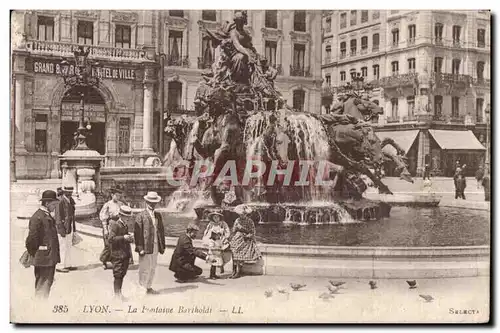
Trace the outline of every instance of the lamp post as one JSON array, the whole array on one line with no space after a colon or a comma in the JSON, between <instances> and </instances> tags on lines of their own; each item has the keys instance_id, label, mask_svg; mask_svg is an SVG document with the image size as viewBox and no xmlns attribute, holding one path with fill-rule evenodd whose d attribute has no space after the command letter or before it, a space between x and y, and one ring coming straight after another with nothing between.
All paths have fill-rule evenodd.
<instances>
[{"instance_id":1,"label":"lamp post","mask_svg":"<svg viewBox=\"0 0 500 333\"><path fill-rule=\"evenodd\" d=\"M490 171L490 141L489 137L490 137L489 133L490 121L490 114L491 110L490 108L490 104L488 104L485 109L486 121L486 146L485 167L485 174L488 174Z\"/></svg>"},{"instance_id":2,"label":"lamp post","mask_svg":"<svg viewBox=\"0 0 500 333\"><path fill-rule=\"evenodd\" d=\"M87 146L86 139L91 129L90 121L87 121L87 126L84 126L85 117L85 113L84 109L85 105L85 96L87 95L90 88L98 86L100 78L92 76L92 68L100 65L96 62L92 63L88 60L89 48L85 51L83 46L79 46L79 51L74 51L75 65L70 64L66 59L63 59L60 64L61 72L65 86L65 90L76 89L80 94L80 117L79 126L77 130L78 135L76 136L77 143L73 150L89 150L89 147Z\"/></svg>"}]
</instances>

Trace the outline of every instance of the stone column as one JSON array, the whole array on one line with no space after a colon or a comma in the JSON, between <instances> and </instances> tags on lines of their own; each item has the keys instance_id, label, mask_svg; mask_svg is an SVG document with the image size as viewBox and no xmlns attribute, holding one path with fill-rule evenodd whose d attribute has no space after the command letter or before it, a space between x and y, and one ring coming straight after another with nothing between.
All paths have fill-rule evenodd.
<instances>
[{"instance_id":1,"label":"stone column","mask_svg":"<svg viewBox=\"0 0 500 333\"><path fill-rule=\"evenodd\" d=\"M153 124L153 83L149 82L144 82L144 102L143 111L144 109L143 118L143 145L142 149L144 154L152 154L153 152L151 141Z\"/></svg>"},{"instance_id":2,"label":"stone column","mask_svg":"<svg viewBox=\"0 0 500 333\"><path fill-rule=\"evenodd\" d=\"M25 79L23 74L15 74L15 122L17 131L16 140L16 153L21 153L26 152L25 143L25 116L24 112L25 90Z\"/></svg>"}]
</instances>

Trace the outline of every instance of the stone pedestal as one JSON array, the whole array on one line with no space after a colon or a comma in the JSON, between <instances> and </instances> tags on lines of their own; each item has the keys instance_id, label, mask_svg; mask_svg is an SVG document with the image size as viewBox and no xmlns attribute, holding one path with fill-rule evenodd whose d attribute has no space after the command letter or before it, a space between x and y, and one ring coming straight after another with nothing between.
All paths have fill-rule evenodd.
<instances>
[{"instance_id":1,"label":"stone pedestal","mask_svg":"<svg viewBox=\"0 0 500 333\"><path fill-rule=\"evenodd\" d=\"M94 193L96 187L95 180L98 178L100 167L104 157L94 150L70 150L59 156L62 167L62 186L71 186L75 189L73 193L75 204L75 214L76 218L83 218L97 213L96 199Z\"/></svg>"}]
</instances>

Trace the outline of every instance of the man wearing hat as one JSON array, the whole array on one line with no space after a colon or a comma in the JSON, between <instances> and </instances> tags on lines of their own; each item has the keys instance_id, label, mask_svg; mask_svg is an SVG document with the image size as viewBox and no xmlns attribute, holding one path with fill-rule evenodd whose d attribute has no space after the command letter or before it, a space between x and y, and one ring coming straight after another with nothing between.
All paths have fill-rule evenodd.
<instances>
[{"instance_id":1,"label":"man wearing hat","mask_svg":"<svg viewBox=\"0 0 500 333\"><path fill-rule=\"evenodd\" d=\"M121 207L125 204L121 201L121 197L123 192L119 185L115 187L110 189L112 196L111 200L105 203L100 212L99 217L102 224L103 232L103 236L104 248L100 256L100 261L102 262L104 269L108 269L108 262L110 262L110 253L108 241L109 231L109 220L111 216L118 215Z\"/></svg>"},{"instance_id":2,"label":"man wearing hat","mask_svg":"<svg viewBox=\"0 0 500 333\"><path fill-rule=\"evenodd\" d=\"M122 220L122 216L126 218L132 216L132 209L128 206L121 206L120 209L119 214L111 216L109 227L109 235L108 239L111 253L111 261L113 265L114 289L115 298L116 297L122 300L127 300L122 296L122 291L123 280L127 272L132 255L130 243L134 241L133 235L129 233L127 224Z\"/></svg>"},{"instance_id":3,"label":"man wearing hat","mask_svg":"<svg viewBox=\"0 0 500 333\"><path fill-rule=\"evenodd\" d=\"M202 269L194 264L196 257L206 260L207 258L207 254L200 250L193 247L192 240L195 239L199 228L196 224L190 223L187 228L185 234L180 236L170 262L169 269L175 273L174 277L177 279L177 282L183 282L187 280L193 279L202 274Z\"/></svg>"},{"instance_id":4,"label":"man wearing hat","mask_svg":"<svg viewBox=\"0 0 500 333\"><path fill-rule=\"evenodd\" d=\"M62 194L60 198L55 217L57 230L59 239L61 262L61 267L56 270L59 272L65 273L75 269L72 265L71 260L73 241L73 234L75 230L75 210L74 205L71 204L70 198L74 188L65 186L62 190Z\"/></svg>"},{"instance_id":5,"label":"man wearing hat","mask_svg":"<svg viewBox=\"0 0 500 333\"><path fill-rule=\"evenodd\" d=\"M47 189L42 195L40 208L34 213L29 222L29 233L26 239L25 245L28 252L33 257L33 261L35 280L35 296L38 298L47 298L49 295L52 284L53 284L56 264L60 262L60 252L56 223L53 217L57 204L57 199L56 192Z\"/></svg>"},{"instance_id":6,"label":"man wearing hat","mask_svg":"<svg viewBox=\"0 0 500 333\"><path fill-rule=\"evenodd\" d=\"M165 233L161 214L154 211L156 204L161 201L161 197L155 192L149 192L144 197L146 209L138 214L135 222L134 235L136 247L135 251L139 253L139 284L145 288L147 294L159 294L152 287L154 277L159 253L163 254L165 250Z\"/></svg>"}]
</instances>

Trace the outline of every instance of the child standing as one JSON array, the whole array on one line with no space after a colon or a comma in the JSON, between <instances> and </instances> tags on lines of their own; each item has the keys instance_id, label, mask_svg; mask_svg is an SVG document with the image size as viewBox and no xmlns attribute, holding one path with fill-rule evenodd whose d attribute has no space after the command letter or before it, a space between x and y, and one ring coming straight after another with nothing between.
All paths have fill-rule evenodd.
<instances>
[{"instance_id":1,"label":"child standing","mask_svg":"<svg viewBox=\"0 0 500 333\"><path fill-rule=\"evenodd\" d=\"M214 270L214 277L215 275L215 267L220 267L222 273L224 273L224 265L231 260L232 256L231 251L229 247L229 241L230 231L229 227L226 222L222 220L223 218L223 214L216 212L212 212L214 213L209 214L208 218L210 222L207 226L204 232L203 241L210 249L211 242L217 242L213 245L218 247L213 249L218 252L220 247L220 252L221 263L218 265L212 266L212 270ZM217 240L212 240L212 232L219 234L219 235Z\"/></svg>"}]
</instances>

